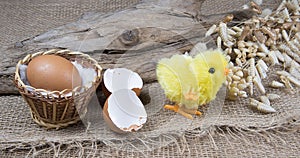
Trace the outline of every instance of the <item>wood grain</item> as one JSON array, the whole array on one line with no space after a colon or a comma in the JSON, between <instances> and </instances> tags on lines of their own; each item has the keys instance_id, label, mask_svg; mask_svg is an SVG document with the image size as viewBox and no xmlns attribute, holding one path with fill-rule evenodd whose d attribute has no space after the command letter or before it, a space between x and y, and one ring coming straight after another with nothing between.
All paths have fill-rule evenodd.
<instances>
[{"instance_id":1,"label":"wood grain","mask_svg":"<svg viewBox=\"0 0 300 158\"><path fill-rule=\"evenodd\" d=\"M226 11L219 14L202 14L201 9L205 0L193 0L188 2L183 0L149 0L141 3L131 8L113 13L88 13L82 16L79 20L48 31L44 33L16 43L8 47L0 49L0 83L0 94L18 93L12 81L14 74L16 63L28 54L47 49L56 48L69 49L75 51L81 51L88 54L93 58L97 60L104 69L115 67L125 67L138 72L146 83L150 83L156 81L155 71L155 67L158 60L164 57L168 57L177 53L183 53L190 50L197 42L201 42L207 43L209 48L214 47L214 42L211 37L204 39L204 34L209 26L219 21L227 14L234 14L236 19L240 20L253 14L245 14L246 10L242 10L241 6L236 7L236 9Z\"/></svg>"}]
</instances>

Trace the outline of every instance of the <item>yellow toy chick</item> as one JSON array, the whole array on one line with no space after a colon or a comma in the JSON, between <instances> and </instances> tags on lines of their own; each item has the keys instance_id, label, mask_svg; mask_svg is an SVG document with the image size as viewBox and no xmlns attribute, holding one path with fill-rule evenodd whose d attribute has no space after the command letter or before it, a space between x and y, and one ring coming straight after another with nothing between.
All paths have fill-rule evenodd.
<instances>
[{"instance_id":1,"label":"yellow toy chick","mask_svg":"<svg viewBox=\"0 0 300 158\"><path fill-rule=\"evenodd\" d=\"M156 72L158 81L163 89L165 93L167 98L171 101L176 103L176 105L165 105L164 108L177 112L190 119L193 118L191 114L201 115L201 112L197 110L199 105L203 105L215 99L217 93L226 79L226 76L228 72L227 66L228 62L227 62L223 53L219 50L209 50L204 52L200 53L193 58L187 54L183 55L174 55L169 59L164 58L160 60L157 66Z\"/></svg>"}]
</instances>

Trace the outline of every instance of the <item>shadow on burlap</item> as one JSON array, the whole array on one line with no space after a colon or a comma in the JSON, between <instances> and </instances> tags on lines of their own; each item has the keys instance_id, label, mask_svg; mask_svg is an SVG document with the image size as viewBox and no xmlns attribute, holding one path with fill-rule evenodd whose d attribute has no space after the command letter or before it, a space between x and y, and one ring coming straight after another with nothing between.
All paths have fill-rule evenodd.
<instances>
[{"instance_id":1,"label":"shadow on burlap","mask_svg":"<svg viewBox=\"0 0 300 158\"><path fill-rule=\"evenodd\" d=\"M220 114L212 115L206 121L207 126L203 128L203 121L200 119L191 122L181 130L176 127L169 129L172 126L162 127L167 122L180 124L186 121L173 113L158 109L156 114L153 114L153 118L149 117L149 122L142 131L144 138L140 139L145 143L143 147L150 147L136 150L125 145L136 145L141 142L134 140L132 141L126 141L129 137L120 136L124 140L120 142L116 141L109 141L108 136L112 137L116 136L108 130L104 124L96 127L103 127L97 130L107 131L107 133L92 133L83 124L79 123L58 131L52 130L47 131L34 123L30 117L29 110L23 99L19 96L0 96L0 126L1 130L0 143L1 155L5 155L5 157L12 157L28 155L33 156L37 155L42 157L57 156L95 156L112 157L116 156L133 157L143 156L160 157L180 157L184 156L203 157L227 157L258 156L283 157L300 155L299 150L299 141L300 137L299 126L299 114L300 110L298 102L299 98L298 93L292 95L286 91L267 88L267 91L281 95L281 99L271 104L279 112L272 114L263 114L251 109L248 105L248 99L242 99L235 101L225 101ZM75 20L84 12L89 11L101 11L105 12L123 8L137 2L138 1L117 1L113 2L105 1L91 1L87 2L83 1L58 1L44 3L37 1L33 3L18 1L5 1L0 3L2 19L1 28L1 45L5 45L25 39L41 33L47 30ZM207 2L206 12L213 10L218 10L220 14L225 13L219 9L223 3L212 1ZM162 92L158 91L154 97L155 99L164 101ZM233 6L227 5L222 5L224 10L231 8ZM159 89L159 85L155 84L149 85ZM149 93L149 87L145 87L144 91ZM248 1L239 1L239 3L245 3ZM154 136L148 138L145 136ZM172 122L169 118L173 118ZM118 149L119 146L122 150Z\"/></svg>"}]
</instances>

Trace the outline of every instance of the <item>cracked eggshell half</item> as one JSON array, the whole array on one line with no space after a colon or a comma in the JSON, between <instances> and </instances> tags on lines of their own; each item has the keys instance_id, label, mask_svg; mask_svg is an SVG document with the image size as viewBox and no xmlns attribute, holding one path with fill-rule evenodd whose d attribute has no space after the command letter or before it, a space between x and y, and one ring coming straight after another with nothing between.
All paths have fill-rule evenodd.
<instances>
[{"instance_id":1,"label":"cracked eggshell half","mask_svg":"<svg viewBox=\"0 0 300 158\"><path fill-rule=\"evenodd\" d=\"M135 92L129 89L120 89L120 90L113 92L108 98L105 103L103 111L104 117L104 119L108 125L111 129L112 130L116 132L121 133L136 131L143 127L147 120L147 114L145 110L144 106L138 97L135 93Z\"/></svg>"},{"instance_id":2,"label":"cracked eggshell half","mask_svg":"<svg viewBox=\"0 0 300 158\"><path fill-rule=\"evenodd\" d=\"M136 73L132 71L125 68L117 68L113 69L107 69L104 73L103 78L104 86L102 86L103 93L104 93L107 98L111 93L112 93L121 89L129 89L133 90L136 94L138 96L140 95L143 84L142 78Z\"/></svg>"}]
</instances>

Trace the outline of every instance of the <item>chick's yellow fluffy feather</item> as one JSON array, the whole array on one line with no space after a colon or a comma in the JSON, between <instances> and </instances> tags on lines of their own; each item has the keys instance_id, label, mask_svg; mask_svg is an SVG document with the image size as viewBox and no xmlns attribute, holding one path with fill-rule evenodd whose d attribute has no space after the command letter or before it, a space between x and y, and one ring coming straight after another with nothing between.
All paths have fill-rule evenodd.
<instances>
[{"instance_id":1,"label":"chick's yellow fluffy feather","mask_svg":"<svg viewBox=\"0 0 300 158\"><path fill-rule=\"evenodd\" d=\"M159 61L156 72L158 81L163 89L167 97L171 101L175 102L179 107L183 107L187 109L197 109L199 105L205 104L209 102L215 98L218 91L226 79L226 70L227 62L222 52L218 50L211 50L204 52L200 53L193 58L187 55L174 55L168 59L163 59Z\"/></svg>"}]
</instances>

